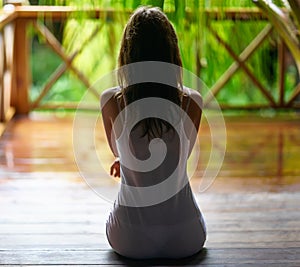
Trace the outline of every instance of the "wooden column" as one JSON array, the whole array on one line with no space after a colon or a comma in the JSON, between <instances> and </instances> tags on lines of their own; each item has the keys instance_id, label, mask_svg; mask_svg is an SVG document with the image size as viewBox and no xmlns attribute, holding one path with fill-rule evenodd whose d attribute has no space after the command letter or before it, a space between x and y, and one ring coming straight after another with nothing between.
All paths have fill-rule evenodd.
<instances>
[{"instance_id":1,"label":"wooden column","mask_svg":"<svg viewBox=\"0 0 300 267\"><path fill-rule=\"evenodd\" d=\"M20 18L17 18L15 24L15 31L14 54L14 63L13 80L13 84L11 102L12 106L14 106L17 114L28 114L30 110L29 95L29 88L30 84L29 69L30 69L29 62L29 41L27 37L27 30L28 20Z\"/></svg>"},{"instance_id":2,"label":"wooden column","mask_svg":"<svg viewBox=\"0 0 300 267\"><path fill-rule=\"evenodd\" d=\"M3 34L1 30L0 33L0 124L2 121L3 123L5 119L4 104L4 68L5 58L4 47ZM1 129L0 131L1 133Z\"/></svg>"}]
</instances>

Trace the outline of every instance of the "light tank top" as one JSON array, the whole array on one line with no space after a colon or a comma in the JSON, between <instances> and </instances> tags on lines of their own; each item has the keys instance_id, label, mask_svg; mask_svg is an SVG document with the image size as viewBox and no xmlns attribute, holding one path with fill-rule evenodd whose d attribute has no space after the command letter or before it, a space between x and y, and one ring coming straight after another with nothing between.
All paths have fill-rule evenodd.
<instances>
[{"instance_id":1,"label":"light tank top","mask_svg":"<svg viewBox=\"0 0 300 267\"><path fill-rule=\"evenodd\" d=\"M121 111L114 124L117 137L116 143L121 165L121 182L118 197L115 203L111 219L119 224L123 224L127 227L145 227L145 232L150 226L157 225L168 225L185 224L196 219L202 221L202 217L191 190L187 173L187 163L190 143L184 128L184 120L189 119L188 114L177 105L167 100L158 98L147 98L133 102ZM157 138L150 140L147 135L143 135L143 128L135 125L141 120L148 117L160 118L169 122L176 129L163 132L161 139Z\"/></svg>"}]
</instances>

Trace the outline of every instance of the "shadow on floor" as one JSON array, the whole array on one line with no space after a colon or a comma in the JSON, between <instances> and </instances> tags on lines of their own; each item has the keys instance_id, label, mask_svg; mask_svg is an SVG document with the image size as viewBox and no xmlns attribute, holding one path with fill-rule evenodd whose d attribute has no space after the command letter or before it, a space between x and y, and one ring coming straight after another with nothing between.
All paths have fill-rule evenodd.
<instances>
[{"instance_id":1,"label":"shadow on floor","mask_svg":"<svg viewBox=\"0 0 300 267\"><path fill-rule=\"evenodd\" d=\"M188 266L193 265L193 266L201 264L205 259L207 254L207 249L203 248L201 251L194 255L183 259L161 259L141 260L136 260L127 258L120 255L114 252L110 252L115 255L113 257L123 265L126 266Z\"/></svg>"}]
</instances>

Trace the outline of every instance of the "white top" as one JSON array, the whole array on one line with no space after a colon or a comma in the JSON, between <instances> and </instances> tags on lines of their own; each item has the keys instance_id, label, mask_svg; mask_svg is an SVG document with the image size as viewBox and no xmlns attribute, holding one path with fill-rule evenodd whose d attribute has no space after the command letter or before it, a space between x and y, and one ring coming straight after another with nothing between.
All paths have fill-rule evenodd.
<instances>
[{"instance_id":1,"label":"white top","mask_svg":"<svg viewBox=\"0 0 300 267\"><path fill-rule=\"evenodd\" d=\"M121 254L131 256L126 246L130 246L129 242L124 248L120 247L122 238L128 240L136 237L129 236L125 237L127 233L138 230L139 235L143 233L149 235L149 231L159 228L164 234L173 229L168 238L172 237L180 233L184 229L199 239L200 231L202 240L196 248L193 242L190 251L197 251L204 243L206 232L201 213L195 200L190 186L187 171L187 164L190 143L184 128L185 120L189 120L189 116L177 105L167 100L155 98L145 98L125 107L119 114L114 123L114 128L117 138L116 143L121 165L121 181L119 194L107 224L107 234L111 245ZM164 119L170 123L175 129L164 132L161 139L157 138L150 140L147 135L143 136L143 130L141 126L134 127L136 123L147 117L154 117ZM167 241L162 238L162 234L158 234L158 239L153 243L157 246ZM146 251L151 251L151 241Z\"/></svg>"},{"instance_id":2,"label":"white top","mask_svg":"<svg viewBox=\"0 0 300 267\"><path fill-rule=\"evenodd\" d=\"M167 100L159 98L147 98L133 102L122 110L119 114L114 124L114 129L118 137L116 141L118 153L121 165L121 184L116 206L125 206L135 208L131 209L138 224L148 224L150 220L143 221L150 216L158 218L152 220L163 223L171 221L173 223L179 220L184 220L199 217L199 211L192 195L187 174L187 163L190 143L185 133L184 124L184 120L190 120L186 113L177 105ZM169 122L176 129L165 132L161 139L157 138L150 140L147 135L143 136L143 130L141 126L135 127L136 123L147 117L161 118ZM178 209L182 215L178 218ZM139 210L139 217L135 214Z\"/></svg>"}]
</instances>

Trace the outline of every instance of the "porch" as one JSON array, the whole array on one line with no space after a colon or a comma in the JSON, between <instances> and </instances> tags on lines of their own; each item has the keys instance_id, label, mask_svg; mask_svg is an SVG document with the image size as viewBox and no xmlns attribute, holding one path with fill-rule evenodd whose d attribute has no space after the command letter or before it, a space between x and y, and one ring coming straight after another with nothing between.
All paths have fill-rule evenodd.
<instances>
[{"instance_id":1,"label":"porch","mask_svg":"<svg viewBox=\"0 0 300 267\"><path fill-rule=\"evenodd\" d=\"M99 92L93 91L92 82L72 63L76 56L82 52L86 43L69 55L44 23L49 17L55 21L64 21L77 11L69 7L33 7L19 6L0 15L0 205L0 265L66 265L139 266L175 265L212 266L300 266L300 149L300 127L299 102L300 88L299 82L288 89L285 83L287 49L282 39L278 37L278 87L271 90L257 78L248 60L271 35L276 34L275 29L258 9L236 10L226 10L222 13L215 10L204 10L209 21L219 20L248 21L255 19L265 21L266 25L254 37L248 46L239 51L233 51L229 43L218 34L212 25L208 24L210 33L234 60L210 88L214 97L226 89L226 84L238 70L242 71L266 101L245 106L226 104L220 106L224 109L256 110L256 113L241 113L245 115L225 115L227 135L227 149L222 167L213 184L201 194L201 175L195 175L191 181L195 193L206 220L208 231L208 239L202 252L190 258L179 261L134 261L123 258L114 253L107 242L105 234L105 223L112 204L95 194L79 174L74 158L72 139L74 114L69 113L67 109L76 109L78 103L56 103L43 101L56 81L69 69L95 97L98 109ZM63 61L48 78L37 97L30 100L29 38L26 33L29 27L43 37L46 43ZM203 153L207 153L206 146L211 143L207 123L203 121L198 141L204 146ZM109 10L94 10L89 16L93 19L110 20L113 12ZM98 139L101 146L106 147L105 138L99 121ZM114 186L109 179L102 182L103 190L112 190ZM108 167L112 158L107 149L104 155L104 166ZM37 109L55 109L50 113L36 112ZM195 172L203 172L201 160ZM101 29L101 25L91 34L91 38ZM208 105L211 99L207 97L204 103ZM285 109L285 113L274 112Z\"/></svg>"},{"instance_id":2,"label":"porch","mask_svg":"<svg viewBox=\"0 0 300 267\"><path fill-rule=\"evenodd\" d=\"M208 238L203 251L194 257L179 261L134 261L123 258L114 253L107 242L105 234L105 223L112 205L94 193L81 177L74 162L72 142L73 115L33 113L28 117L17 117L9 125L0 142L0 215L0 264L9 265L51 265L156 266L160 265L177 266L187 265L202 266L300 266L300 214L299 210L300 192L300 153L300 125L299 114L281 115L267 118L259 115L245 116L225 115L227 134L227 150L222 168L218 176L208 190L199 193L200 178L196 176L191 181L199 203L206 220L208 231ZM203 121L201 142L206 143L209 137L205 133L205 123ZM109 190L110 185L108 181L104 186ZM100 138L103 132L99 128ZM106 160L110 160L109 153Z\"/></svg>"}]
</instances>

